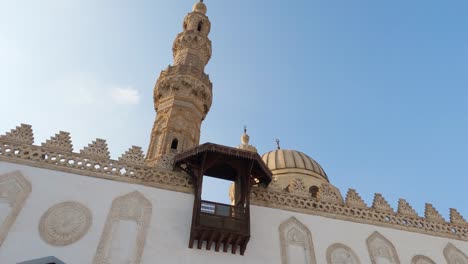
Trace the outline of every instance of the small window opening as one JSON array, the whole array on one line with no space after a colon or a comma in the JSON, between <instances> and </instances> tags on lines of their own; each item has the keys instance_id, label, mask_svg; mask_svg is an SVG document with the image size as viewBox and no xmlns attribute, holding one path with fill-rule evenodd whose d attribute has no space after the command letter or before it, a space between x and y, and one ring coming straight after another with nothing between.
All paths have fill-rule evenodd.
<instances>
[{"instance_id":1,"label":"small window opening","mask_svg":"<svg viewBox=\"0 0 468 264\"><path fill-rule=\"evenodd\" d=\"M319 192L319 188L316 186L312 186L309 188L309 192L311 195L311 197L316 198L317 198L318 192Z\"/></svg>"},{"instance_id":2,"label":"small window opening","mask_svg":"<svg viewBox=\"0 0 468 264\"><path fill-rule=\"evenodd\" d=\"M171 144L171 149L176 150L177 150L178 144L178 140L177 139L173 139L172 143Z\"/></svg>"},{"instance_id":3,"label":"small window opening","mask_svg":"<svg viewBox=\"0 0 468 264\"><path fill-rule=\"evenodd\" d=\"M202 25L204 24L200 21L198 24L198 26L197 30L200 31L202 30Z\"/></svg>"}]
</instances>

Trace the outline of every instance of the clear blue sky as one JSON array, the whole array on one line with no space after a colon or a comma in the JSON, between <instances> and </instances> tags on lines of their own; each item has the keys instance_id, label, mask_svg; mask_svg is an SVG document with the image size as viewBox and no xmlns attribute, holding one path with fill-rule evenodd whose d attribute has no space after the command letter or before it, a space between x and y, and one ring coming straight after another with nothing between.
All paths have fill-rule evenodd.
<instances>
[{"instance_id":1,"label":"clear blue sky","mask_svg":"<svg viewBox=\"0 0 468 264\"><path fill-rule=\"evenodd\" d=\"M369 205L375 192L382 193L395 209L399 197L406 198L421 215L426 201L432 203L445 217L453 206L468 218L468 208L465 196L468 184L468 29L468 1L374 1L303 1L255 0L221 1L207 0L208 15L212 23L213 56L206 70L213 83L214 99L212 108L203 124L201 142L214 142L231 146L238 145L243 125L248 125L251 142L263 153L275 148L275 138L279 137L283 148L300 150L313 157L323 166L332 182L345 194L348 188L356 188ZM140 145L146 150L155 116L152 99L153 87L160 71L172 63L172 41L181 30L183 17L191 10L193 0L110 1L78 0L0 1L0 134L21 123L33 124L37 145L59 130L70 131L76 152L96 137L107 139L113 159L117 157L132 145Z\"/></svg>"}]
</instances>

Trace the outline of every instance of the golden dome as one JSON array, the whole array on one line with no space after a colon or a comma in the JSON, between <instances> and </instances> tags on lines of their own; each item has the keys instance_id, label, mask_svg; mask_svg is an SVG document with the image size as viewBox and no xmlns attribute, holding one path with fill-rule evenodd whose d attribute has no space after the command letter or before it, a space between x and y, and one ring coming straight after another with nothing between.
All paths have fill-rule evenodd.
<instances>
[{"instance_id":1,"label":"golden dome","mask_svg":"<svg viewBox=\"0 0 468 264\"><path fill-rule=\"evenodd\" d=\"M272 172L274 176L288 176L292 174L298 175L309 176L314 177L319 179L323 179L329 182L328 178L325 172L321 166L314 160L305 154L301 152L293 150L288 150L278 149L273 151L268 152L263 155L262 158L265 163Z\"/></svg>"}]
</instances>

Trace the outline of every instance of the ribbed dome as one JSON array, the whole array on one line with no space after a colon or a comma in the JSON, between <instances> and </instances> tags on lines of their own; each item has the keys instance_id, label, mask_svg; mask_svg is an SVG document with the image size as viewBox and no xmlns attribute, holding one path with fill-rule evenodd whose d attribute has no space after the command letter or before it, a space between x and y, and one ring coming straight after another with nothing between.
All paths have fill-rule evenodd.
<instances>
[{"instance_id":1,"label":"ribbed dome","mask_svg":"<svg viewBox=\"0 0 468 264\"><path fill-rule=\"evenodd\" d=\"M275 175L279 176L283 174L292 174L290 173L309 175L314 177L323 178L328 182L329 182L328 178L325 172L319 164L314 160L305 154L301 152L293 150L287 150L280 149L268 152L263 155L262 158L265 163L272 172Z\"/></svg>"}]
</instances>

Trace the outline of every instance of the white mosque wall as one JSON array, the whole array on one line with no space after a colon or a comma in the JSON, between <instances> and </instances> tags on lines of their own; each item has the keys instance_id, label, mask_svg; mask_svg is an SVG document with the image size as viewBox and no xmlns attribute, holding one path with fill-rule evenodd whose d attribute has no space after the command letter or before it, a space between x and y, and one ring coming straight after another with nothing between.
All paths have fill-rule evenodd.
<instances>
[{"instance_id":1,"label":"white mosque wall","mask_svg":"<svg viewBox=\"0 0 468 264\"><path fill-rule=\"evenodd\" d=\"M139 185L96 178L4 162L0 162L0 175L18 170L31 185L31 190L0 247L0 263L8 264L48 256L54 256L69 264L93 263L99 254L116 264L115 257L120 256L131 262L121 263L138 263L139 258L143 264L164 263L221 263L225 264L252 263L290 263L292 259L305 263L327 263L327 251L331 245L341 244L352 250L361 264L372 263L366 240L374 234L380 235L393 244L401 264L412 263L413 256L420 255L426 256L436 263L447 263L444 257L444 248L450 243L468 256L468 242L393 229L258 206L251 206L251 238L244 256L206 250L204 244L202 250L188 248L193 202L194 198L192 194L171 191ZM72 201L89 209L91 215L89 219L83 214L75 213L78 220L74 233L76 241L69 237L60 237L60 222L51 220L40 228L40 223L44 213L53 206L68 201ZM303 259L297 256L303 248L294 246L288 248L298 253L283 260L280 237L280 224L296 221L309 230L312 238L313 254L307 253ZM385 246L380 248L384 257L374 257L376 263L393 263L385 258ZM42 238L47 237L47 230L52 228L52 242L47 242ZM0 215L10 211L2 207ZM111 210L116 206L121 206L119 210ZM89 229L84 225L90 220Z\"/></svg>"}]
</instances>

